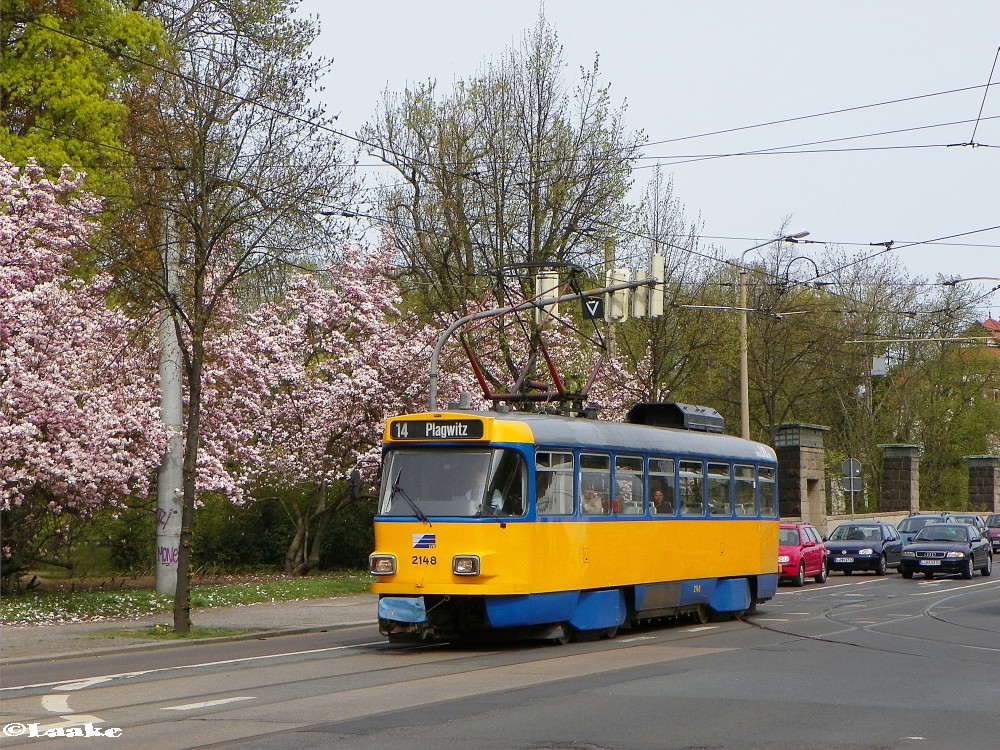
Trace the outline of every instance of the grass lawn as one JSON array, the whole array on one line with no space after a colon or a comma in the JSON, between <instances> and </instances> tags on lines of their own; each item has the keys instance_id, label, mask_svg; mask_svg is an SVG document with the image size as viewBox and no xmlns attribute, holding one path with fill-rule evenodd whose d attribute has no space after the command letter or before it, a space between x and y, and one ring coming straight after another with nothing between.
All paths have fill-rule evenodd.
<instances>
[{"instance_id":1,"label":"grass lawn","mask_svg":"<svg viewBox=\"0 0 1000 750\"><path fill-rule=\"evenodd\" d=\"M93 584L82 587L88 590L76 590L75 583L70 591L30 591L0 597L0 624L20 625L124 619L171 611L173 597L157 595L153 586L136 588L121 586L115 589L113 581L105 590L94 590ZM209 582L196 580L192 582L191 603L194 608L237 606L256 603L329 597L369 592L372 580L366 571L349 571L330 574L302 577L262 576L216 576Z\"/></svg>"}]
</instances>

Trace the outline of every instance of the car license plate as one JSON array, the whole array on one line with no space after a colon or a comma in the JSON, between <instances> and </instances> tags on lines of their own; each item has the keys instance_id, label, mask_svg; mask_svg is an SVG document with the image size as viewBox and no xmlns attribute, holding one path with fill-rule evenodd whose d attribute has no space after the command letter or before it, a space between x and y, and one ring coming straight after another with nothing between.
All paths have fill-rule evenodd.
<instances>
[{"instance_id":1,"label":"car license plate","mask_svg":"<svg viewBox=\"0 0 1000 750\"><path fill-rule=\"evenodd\" d=\"M851 557L838 557L833 561L836 563L853 563L855 558Z\"/></svg>"},{"instance_id":2,"label":"car license plate","mask_svg":"<svg viewBox=\"0 0 1000 750\"><path fill-rule=\"evenodd\" d=\"M925 566L940 566L942 561L935 559L926 559L920 561L920 565Z\"/></svg>"}]
</instances>

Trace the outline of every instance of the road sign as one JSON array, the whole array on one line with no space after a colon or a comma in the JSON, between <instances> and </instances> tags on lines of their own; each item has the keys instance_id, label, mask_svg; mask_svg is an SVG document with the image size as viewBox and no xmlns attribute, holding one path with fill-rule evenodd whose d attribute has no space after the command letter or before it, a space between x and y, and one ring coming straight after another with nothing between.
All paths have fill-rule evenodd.
<instances>
[{"instance_id":1,"label":"road sign","mask_svg":"<svg viewBox=\"0 0 1000 750\"><path fill-rule=\"evenodd\" d=\"M582 298L582 317L586 320L604 320L604 300L603 296L591 296Z\"/></svg>"},{"instance_id":2,"label":"road sign","mask_svg":"<svg viewBox=\"0 0 1000 750\"><path fill-rule=\"evenodd\" d=\"M860 477L848 477L844 476L841 480L844 491L852 493L862 492L862 481Z\"/></svg>"},{"instance_id":3,"label":"road sign","mask_svg":"<svg viewBox=\"0 0 1000 750\"><path fill-rule=\"evenodd\" d=\"M859 460L851 458L846 461L842 464L842 470L844 477L859 477L861 473L861 466Z\"/></svg>"}]
</instances>

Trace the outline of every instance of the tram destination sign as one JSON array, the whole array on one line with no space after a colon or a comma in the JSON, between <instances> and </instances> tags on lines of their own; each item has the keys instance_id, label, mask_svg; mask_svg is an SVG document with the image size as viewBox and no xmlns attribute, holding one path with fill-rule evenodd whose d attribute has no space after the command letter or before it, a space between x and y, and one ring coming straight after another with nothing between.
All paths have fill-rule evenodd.
<instances>
[{"instance_id":1,"label":"tram destination sign","mask_svg":"<svg viewBox=\"0 0 1000 750\"><path fill-rule=\"evenodd\" d=\"M482 440L484 435L484 423L480 420L456 419L452 420L403 420L392 422L390 428L390 438L398 441L453 440Z\"/></svg>"}]
</instances>

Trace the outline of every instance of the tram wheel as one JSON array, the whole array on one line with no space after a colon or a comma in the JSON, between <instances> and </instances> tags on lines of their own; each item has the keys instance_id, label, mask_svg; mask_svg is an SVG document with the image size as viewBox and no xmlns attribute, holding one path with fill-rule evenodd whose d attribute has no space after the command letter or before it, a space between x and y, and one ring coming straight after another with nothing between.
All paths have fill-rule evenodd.
<instances>
[{"instance_id":1,"label":"tram wheel","mask_svg":"<svg viewBox=\"0 0 1000 750\"><path fill-rule=\"evenodd\" d=\"M710 622L710 613L707 605L703 604L699 604L696 612L696 616L700 624L706 624Z\"/></svg>"},{"instance_id":2,"label":"tram wheel","mask_svg":"<svg viewBox=\"0 0 1000 750\"><path fill-rule=\"evenodd\" d=\"M572 641L572 631L570 627L564 624L558 626L561 630L561 635L549 639L549 642L553 645L566 646Z\"/></svg>"}]
</instances>

